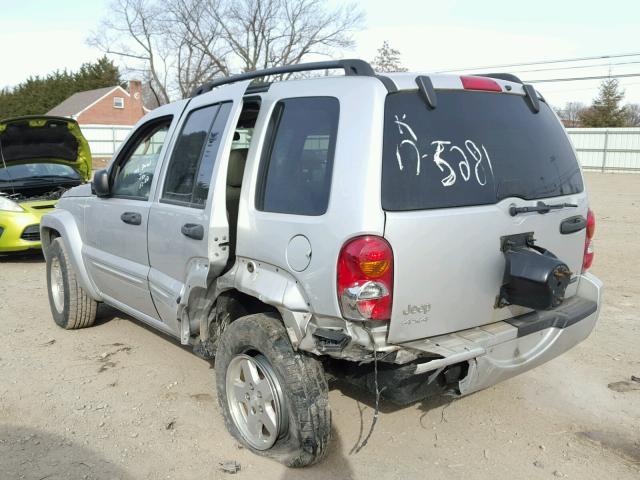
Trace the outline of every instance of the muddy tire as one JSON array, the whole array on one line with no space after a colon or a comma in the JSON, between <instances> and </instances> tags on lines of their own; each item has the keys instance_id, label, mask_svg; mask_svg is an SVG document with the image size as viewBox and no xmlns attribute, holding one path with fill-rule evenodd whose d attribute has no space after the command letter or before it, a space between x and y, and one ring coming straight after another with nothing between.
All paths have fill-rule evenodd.
<instances>
[{"instance_id":1,"label":"muddy tire","mask_svg":"<svg viewBox=\"0 0 640 480\"><path fill-rule=\"evenodd\" d=\"M326 455L331 433L331 414L328 401L328 387L322 366L319 361L305 354L294 351L280 319L273 314L255 314L243 317L231 323L223 332L215 363L217 393L227 429L241 443L256 454L272 458L290 467L303 467L317 462Z\"/></svg>"},{"instance_id":2,"label":"muddy tire","mask_svg":"<svg viewBox=\"0 0 640 480\"><path fill-rule=\"evenodd\" d=\"M65 329L77 329L92 326L96 318L97 302L84 291L77 281L74 269L70 263L63 243L60 238L56 238L49 247L47 253L46 272L48 296L52 315L56 324Z\"/></svg>"}]
</instances>

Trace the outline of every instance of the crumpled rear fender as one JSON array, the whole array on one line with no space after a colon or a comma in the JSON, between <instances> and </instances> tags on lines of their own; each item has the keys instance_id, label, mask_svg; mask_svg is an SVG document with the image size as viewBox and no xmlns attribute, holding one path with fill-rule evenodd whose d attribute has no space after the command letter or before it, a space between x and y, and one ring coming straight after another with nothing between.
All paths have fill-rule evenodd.
<instances>
[{"instance_id":1,"label":"crumpled rear fender","mask_svg":"<svg viewBox=\"0 0 640 480\"><path fill-rule=\"evenodd\" d=\"M42 247L45 258L47 258L49 248L54 239L59 236L64 244L68 257L76 274L76 277L82 288L96 301L102 301L101 296L92 282L85 265L82 256L82 250L83 242L76 222L73 216L70 212L60 209L43 216L40 224L40 228Z\"/></svg>"}]
</instances>

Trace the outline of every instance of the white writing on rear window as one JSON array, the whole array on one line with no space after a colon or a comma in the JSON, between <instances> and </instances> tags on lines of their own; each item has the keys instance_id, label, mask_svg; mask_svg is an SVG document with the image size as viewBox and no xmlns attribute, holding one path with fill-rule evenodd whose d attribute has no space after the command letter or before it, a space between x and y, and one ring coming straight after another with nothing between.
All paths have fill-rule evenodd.
<instances>
[{"instance_id":1,"label":"white writing on rear window","mask_svg":"<svg viewBox=\"0 0 640 480\"><path fill-rule=\"evenodd\" d=\"M401 116L395 115L395 123L398 127L400 135L404 136L396 146L396 156L399 168L402 172L411 161L415 161L417 177L421 172L421 160L432 158L435 165L444 176L439 180L444 187L451 187L459 180L464 183L475 180L480 186L484 186L488 183L489 177L493 178L493 169L490 157L484 145L479 146L473 141L469 139L465 140L463 146L456 145L448 140L435 140L429 144L434 147L434 153L421 154L418 144L418 139L414 131L406 120L406 113Z\"/></svg>"}]
</instances>

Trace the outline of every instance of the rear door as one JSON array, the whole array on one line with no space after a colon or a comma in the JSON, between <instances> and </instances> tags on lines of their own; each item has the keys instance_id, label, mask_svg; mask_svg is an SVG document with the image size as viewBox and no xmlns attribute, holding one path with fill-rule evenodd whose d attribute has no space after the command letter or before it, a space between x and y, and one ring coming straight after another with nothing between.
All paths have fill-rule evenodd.
<instances>
[{"instance_id":1,"label":"rear door","mask_svg":"<svg viewBox=\"0 0 640 480\"><path fill-rule=\"evenodd\" d=\"M228 227L225 196L227 162L233 135L233 129L242 104L241 100L248 82L241 82L194 98L190 101L188 109L183 116L167 162L163 167L162 182L150 211L148 248L150 265L149 283L152 297L162 320L172 332L179 334L178 307L186 294L187 287L206 287L209 280L220 274L226 264L228 256Z\"/></svg>"},{"instance_id":2,"label":"rear door","mask_svg":"<svg viewBox=\"0 0 640 480\"><path fill-rule=\"evenodd\" d=\"M533 232L537 244L551 251L568 265L575 276L581 271L585 234L584 230L570 234L559 232L562 220L577 215L587 216L587 202L578 162L562 127L550 108L542 101L540 112L534 113L522 95L479 91L437 90L437 108L428 108L417 92L401 92L389 95L386 103L383 159L382 206L386 213L385 235L394 251L394 296L389 342L401 342L476 327L524 313L524 308L515 306L496 308L496 301L503 278L505 264L500 237L518 233ZM511 216L511 206L535 206L539 200L551 204L567 202L578 206L542 214L533 212ZM566 298L575 294L577 283L567 288Z\"/></svg>"}]
</instances>

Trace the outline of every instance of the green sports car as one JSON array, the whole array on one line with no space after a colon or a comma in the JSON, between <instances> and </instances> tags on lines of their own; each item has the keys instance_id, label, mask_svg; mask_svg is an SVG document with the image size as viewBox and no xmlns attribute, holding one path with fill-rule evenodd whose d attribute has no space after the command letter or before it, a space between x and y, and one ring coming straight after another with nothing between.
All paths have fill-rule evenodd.
<instances>
[{"instance_id":1,"label":"green sports car","mask_svg":"<svg viewBox=\"0 0 640 480\"><path fill-rule=\"evenodd\" d=\"M77 122L69 118L45 116L27 116L0 121L0 253L24 251L41 247L39 229L40 220L43 215L53 209L57 201L66 190L89 180L91 176L91 155L88 143L84 137Z\"/></svg>"}]
</instances>

